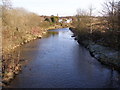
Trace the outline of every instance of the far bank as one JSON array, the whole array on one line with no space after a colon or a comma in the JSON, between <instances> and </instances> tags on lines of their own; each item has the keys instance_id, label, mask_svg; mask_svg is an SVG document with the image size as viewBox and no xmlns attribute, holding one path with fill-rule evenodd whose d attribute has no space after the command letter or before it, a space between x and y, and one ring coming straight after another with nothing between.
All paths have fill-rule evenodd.
<instances>
[{"instance_id":1,"label":"far bank","mask_svg":"<svg viewBox=\"0 0 120 90\"><path fill-rule=\"evenodd\" d=\"M83 40L81 36L82 36L82 33L78 33L80 32L74 28L70 28L70 29L74 34L75 39L77 40L79 44L81 44L89 50L90 54L103 64L104 64L111 67L113 69L118 69L116 70L120 71L120 51L118 50L112 49L114 48L107 47L103 45L97 43L90 39L88 39L84 38L85 36L88 37L90 37L85 35L84 34Z\"/></svg>"}]
</instances>

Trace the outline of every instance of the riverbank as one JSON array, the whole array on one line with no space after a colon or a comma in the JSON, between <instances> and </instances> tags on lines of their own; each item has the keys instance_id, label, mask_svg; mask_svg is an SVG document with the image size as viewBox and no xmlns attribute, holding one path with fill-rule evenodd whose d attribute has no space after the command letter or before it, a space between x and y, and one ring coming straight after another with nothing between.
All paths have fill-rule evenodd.
<instances>
[{"instance_id":1,"label":"riverbank","mask_svg":"<svg viewBox=\"0 0 120 90\"><path fill-rule=\"evenodd\" d=\"M82 46L77 43L71 35L74 34L67 28L61 28L63 29L49 30L48 31L44 38L33 41L21 47L21 57L25 59L25 61L28 61L26 65L23 67L22 72L19 73L10 84L6 87L4 88L116 88L120 87L120 83L119 85L120 79L120 73L115 70L112 70L101 64L94 58L91 56L87 49L86 49Z\"/></svg>"},{"instance_id":2,"label":"riverbank","mask_svg":"<svg viewBox=\"0 0 120 90\"><path fill-rule=\"evenodd\" d=\"M62 27L57 25L50 27L42 29L41 32L33 35L31 34L28 35L27 33L24 37L26 37L26 38L25 40L21 40L23 41L16 44L10 46L12 47L8 47L4 49L2 55L3 55L2 58L2 83L3 83L2 85L4 86L9 84L14 78L18 73L19 75L19 73L22 69L23 64L25 60L20 58L20 55L19 48L23 45L30 42L31 41L35 40L36 39L41 39L47 32L47 30L54 29L63 28Z\"/></svg>"},{"instance_id":3,"label":"riverbank","mask_svg":"<svg viewBox=\"0 0 120 90\"><path fill-rule=\"evenodd\" d=\"M77 30L74 29L76 28L70 28L70 29L74 34L75 39L77 40L79 44L81 44L87 48L92 56L94 57L103 64L107 65L113 68L114 69L118 69L116 70L120 71L120 52L118 49L118 51L109 47L104 46L94 42L93 41L89 39L90 40L87 39L83 40L79 40L81 39L79 35Z\"/></svg>"}]
</instances>

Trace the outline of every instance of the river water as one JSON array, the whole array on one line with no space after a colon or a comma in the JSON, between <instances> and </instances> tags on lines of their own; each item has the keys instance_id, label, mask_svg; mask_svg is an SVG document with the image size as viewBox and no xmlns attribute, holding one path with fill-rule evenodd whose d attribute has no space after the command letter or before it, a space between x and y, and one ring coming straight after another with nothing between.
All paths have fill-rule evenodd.
<instances>
[{"instance_id":1,"label":"river water","mask_svg":"<svg viewBox=\"0 0 120 90\"><path fill-rule=\"evenodd\" d=\"M74 34L67 28L62 28L64 29L50 30L49 30L47 35L43 38L38 40L33 41L25 45L21 48L21 57L27 60L27 64L23 69L21 73L15 77L15 79L11 82L10 87L15 88L106 88L119 87L120 89L120 74L116 71L106 67L99 62L90 55L87 49L77 43L72 36Z\"/></svg>"}]
</instances>

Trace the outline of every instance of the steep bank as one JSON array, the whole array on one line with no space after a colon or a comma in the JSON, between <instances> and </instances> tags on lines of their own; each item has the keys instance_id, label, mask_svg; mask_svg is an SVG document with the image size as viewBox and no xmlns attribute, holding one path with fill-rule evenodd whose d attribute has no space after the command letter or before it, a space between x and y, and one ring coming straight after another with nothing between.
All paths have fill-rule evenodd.
<instances>
[{"instance_id":1,"label":"steep bank","mask_svg":"<svg viewBox=\"0 0 120 90\"><path fill-rule=\"evenodd\" d=\"M33 40L42 38L47 32L47 30L52 29L63 28L60 26L54 26L46 28L43 30L40 31L42 32L35 34L27 34L23 36L27 38L21 42L18 43L13 45L12 45L11 49L10 47L6 49L3 51L2 66L2 78L3 86L9 84L14 78L18 73L19 75L20 70L21 72L22 66L25 60L24 59L20 59L20 54L19 50L20 46L21 46ZM15 42L14 40L13 42ZM10 42L9 44L11 44Z\"/></svg>"},{"instance_id":2,"label":"steep bank","mask_svg":"<svg viewBox=\"0 0 120 90\"><path fill-rule=\"evenodd\" d=\"M79 43L86 47L90 52L92 56L99 60L101 63L111 66L111 67L116 69L120 71L120 51L117 51L111 48L100 45L96 43L91 40L84 39L86 40L82 41L84 40L81 41L78 33L74 28L70 28L71 30L74 34L75 38L78 42Z\"/></svg>"}]
</instances>

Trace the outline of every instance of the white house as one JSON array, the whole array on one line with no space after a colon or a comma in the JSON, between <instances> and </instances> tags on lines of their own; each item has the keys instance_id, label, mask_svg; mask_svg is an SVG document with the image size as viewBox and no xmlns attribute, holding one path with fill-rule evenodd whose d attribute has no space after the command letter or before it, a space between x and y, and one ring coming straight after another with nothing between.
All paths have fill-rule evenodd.
<instances>
[{"instance_id":1,"label":"white house","mask_svg":"<svg viewBox=\"0 0 120 90\"><path fill-rule=\"evenodd\" d=\"M71 18L67 19L69 18L62 18L58 20L60 21L58 22L70 23L72 22L72 19Z\"/></svg>"}]
</instances>

